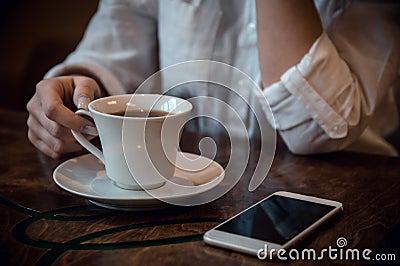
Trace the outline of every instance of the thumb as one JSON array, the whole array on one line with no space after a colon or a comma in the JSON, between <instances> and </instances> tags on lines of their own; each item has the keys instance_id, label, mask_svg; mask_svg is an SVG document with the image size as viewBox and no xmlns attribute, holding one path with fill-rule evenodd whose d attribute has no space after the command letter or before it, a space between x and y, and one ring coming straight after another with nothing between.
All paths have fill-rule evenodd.
<instances>
[{"instance_id":1,"label":"thumb","mask_svg":"<svg viewBox=\"0 0 400 266\"><path fill-rule=\"evenodd\" d=\"M96 81L90 78L81 76L73 76L74 89L73 100L78 109L83 109L87 110L89 103L97 97L101 97L101 91L99 86ZM81 133L89 135L98 135L94 124L92 119L84 119L85 122L82 127L80 131Z\"/></svg>"},{"instance_id":2,"label":"thumb","mask_svg":"<svg viewBox=\"0 0 400 266\"><path fill-rule=\"evenodd\" d=\"M87 109L88 105L95 97L99 97L100 95L100 88L96 81L88 77L78 76L79 77L74 77L73 82L74 80L74 89L73 100L78 109Z\"/></svg>"}]
</instances>

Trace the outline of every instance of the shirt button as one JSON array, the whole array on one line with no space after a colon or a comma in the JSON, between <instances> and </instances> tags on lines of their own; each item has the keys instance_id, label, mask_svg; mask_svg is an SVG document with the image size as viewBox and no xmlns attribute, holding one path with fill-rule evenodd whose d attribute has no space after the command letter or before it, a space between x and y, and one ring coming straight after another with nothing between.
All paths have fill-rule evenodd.
<instances>
[{"instance_id":1,"label":"shirt button","mask_svg":"<svg viewBox=\"0 0 400 266\"><path fill-rule=\"evenodd\" d=\"M252 22L248 24L248 28L251 30L255 29L256 28L256 24L253 22Z\"/></svg>"},{"instance_id":2,"label":"shirt button","mask_svg":"<svg viewBox=\"0 0 400 266\"><path fill-rule=\"evenodd\" d=\"M333 130L336 134L341 135L346 134L346 126L342 124L343 125L337 125L333 127Z\"/></svg>"}]
</instances>

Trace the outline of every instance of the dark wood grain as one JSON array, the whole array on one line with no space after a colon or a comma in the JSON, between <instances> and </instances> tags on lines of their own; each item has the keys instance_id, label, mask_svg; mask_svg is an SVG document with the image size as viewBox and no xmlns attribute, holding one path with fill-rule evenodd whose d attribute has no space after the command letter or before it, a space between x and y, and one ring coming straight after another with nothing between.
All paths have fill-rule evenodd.
<instances>
[{"instance_id":1,"label":"dark wood grain","mask_svg":"<svg viewBox=\"0 0 400 266\"><path fill-rule=\"evenodd\" d=\"M255 192L248 192L247 185L257 162L259 150L254 140L247 170L237 185L228 193L216 201L196 207L178 207L146 212L128 212L107 210L90 204L87 200L64 191L55 185L51 178L54 168L68 157L57 160L50 159L39 152L28 142L26 135L26 113L0 109L0 210L1 214L0 259L1 265L55 264L60 265L107 265L111 264L134 265L266 265L270 262L233 252L208 246L201 240L204 232L240 211L276 191L284 190L337 200L344 204L343 214L327 224L297 245L297 249L310 248L320 250L329 246L336 247L336 240L341 236L348 240L347 248L370 249L375 253L394 253L399 261L400 181L400 160L396 158L342 152L315 156L295 156L289 153L282 143L278 142L276 156L266 180ZM191 151L195 150L198 137L186 133L183 138L182 149ZM221 138L219 152L217 159L223 166L229 156L228 143ZM280 264L332 264L332 260L327 259L318 262L302 261L272 262ZM335 262L347 264L351 262L340 260ZM350 264L366 264L361 260Z\"/></svg>"}]
</instances>

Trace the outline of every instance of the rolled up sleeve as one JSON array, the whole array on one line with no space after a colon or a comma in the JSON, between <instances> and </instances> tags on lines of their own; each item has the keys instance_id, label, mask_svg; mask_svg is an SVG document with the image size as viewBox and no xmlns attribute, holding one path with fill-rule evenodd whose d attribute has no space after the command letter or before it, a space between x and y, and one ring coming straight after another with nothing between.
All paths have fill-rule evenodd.
<instances>
[{"instance_id":1,"label":"rolled up sleeve","mask_svg":"<svg viewBox=\"0 0 400 266\"><path fill-rule=\"evenodd\" d=\"M357 75L338 51L336 47L326 33L323 33L299 63L289 69L281 76L280 81L263 90L270 105L275 121L270 120L274 125L291 151L297 154L305 154L318 153L341 150L345 148L361 135L368 123L368 118L375 108L377 96L377 85L366 82L361 84Z\"/></svg>"}]
</instances>

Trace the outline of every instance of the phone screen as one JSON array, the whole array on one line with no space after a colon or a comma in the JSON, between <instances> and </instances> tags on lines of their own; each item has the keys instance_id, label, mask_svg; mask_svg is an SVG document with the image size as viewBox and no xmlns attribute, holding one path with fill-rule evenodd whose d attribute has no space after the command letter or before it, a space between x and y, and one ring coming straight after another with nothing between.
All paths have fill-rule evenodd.
<instances>
[{"instance_id":1,"label":"phone screen","mask_svg":"<svg viewBox=\"0 0 400 266\"><path fill-rule=\"evenodd\" d=\"M336 207L277 195L273 195L225 223L214 229L221 231L257 239L282 245L284 244L335 208Z\"/></svg>"}]
</instances>

